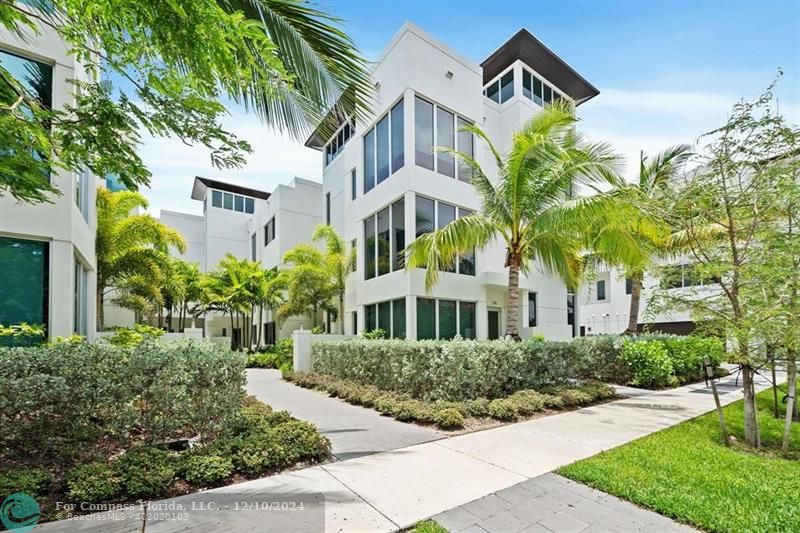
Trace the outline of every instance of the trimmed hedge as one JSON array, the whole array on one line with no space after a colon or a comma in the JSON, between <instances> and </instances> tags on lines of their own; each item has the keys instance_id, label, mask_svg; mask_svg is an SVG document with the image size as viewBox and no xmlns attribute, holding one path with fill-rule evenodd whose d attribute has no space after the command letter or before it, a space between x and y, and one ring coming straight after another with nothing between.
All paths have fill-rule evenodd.
<instances>
[{"instance_id":1,"label":"trimmed hedge","mask_svg":"<svg viewBox=\"0 0 800 533\"><path fill-rule=\"evenodd\" d=\"M464 400L478 398L503 398L519 390L534 389L571 383L577 379L648 386L651 380L641 378L643 365L659 354L644 355L644 362L622 356L624 346L648 341L662 348L671 362L669 372L676 383L702 379L702 355L709 355L717 366L724 360L724 346L720 340L695 337L679 337L663 335L644 335L637 337L602 336L581 338L566 342L556 342L531 339L520 342L509 340L485 341L462 340L444 341L369 340L323 341L313 343L313 367L316 372L333 376L362 385L372 385L383 390L409 394L413 397L428 400ZM653 386L664 386L660 377Z\"/></svg>"},{"instance_id":2,"label":"trimmed hedge","mask_svg":"<svg viewBox=\"0 0 800 533\"><path fill-rule=\"evenodd\" d=\"M616 394L613 388L603 383L591 382L575 385L565 385L550 389L545 394L532 390L521 390L505 398L494 399L480 398L462 401L427 401L414 398L407 394L384 391L370 385L362 385L323 374L287 371L283 373L284 379L303 387L322 391L353 404L373 408L381 413L401 421L435 425L442 429L449 430L462 428L468 418L491 418L503 421L513 421L547 410L586 405L614 398Z\"/></svg>"}]
</instances>

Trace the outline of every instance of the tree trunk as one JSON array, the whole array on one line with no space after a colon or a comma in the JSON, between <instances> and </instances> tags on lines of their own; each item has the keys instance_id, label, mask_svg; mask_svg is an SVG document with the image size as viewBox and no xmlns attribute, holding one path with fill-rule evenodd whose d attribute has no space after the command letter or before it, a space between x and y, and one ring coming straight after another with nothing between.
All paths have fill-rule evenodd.
<instances>
[{"instance_id":1,"label":"tree trunk","mask_svg":"<svg viewBox=\"0 0 800 533\"><path fill-rule=\"evenodd\" d=\"M257 330L257 337L256 348L258 349L261 347L262 343L263 316L263 305L259 305L258 321Z\"/></svg>"},{"instance_id":2,"label":"tree trunk","mask_svg":"<svg viewBox=\"0 0 800 533\"><path fill-rule=\"evenodd\" d=\"M339 333L343 336L345 332L344 323L344 295L340 293L339 298L339 305L338 309L339 313L337 319L339 326Z\"/></svg>"},{"instance_id":3,"label":"tree trunk","mask_svg":"<svg viewBox=\"0 0 800 533\"><path fill-rule=\"evenodd\" d=\"M234 318L234 312L232 309L230 312L231 332L231 349L234 350L236 349L234 342L235 333Z\"/></svg>"},{"instance_id":4,"label":"tree trunk","mask_svg":"<svg viewBox=\"0 0 800 533\"><path fill-rule=\"evenodd\" d=\"M640 271L631 275L631 297L629 313L629 324L624 334L634 335L639 333L638 322L638 318L640 306L643 275Z\"/></svg>"},{"instance_id":5,"label":"tree trunk","mask_svg":"<svg viewBox=\"0 0 800 533\"><path fill-rule=\"evenodd\" d=\"M519 257L511 256L508 261L508 265L509 269L507 303L508 307L507 312L507 324L506 335L516 340L520 339L518 328L519 306L519 278L520 264Z\"/></svg>"},{"instance_id":6,"label":"tree trunk","mask_svg":"<svg viewBox=\"0 0 800 533\"><path fill-rule=\"evenodd\" d=\"M795 410L796 396L797 366L795 360L791 359L787 363L788 394L787 398L785 422L782 449L783 453L788 453L791 439L791 428L793 420L793 411Z\"/></svg>"},{"instance_id":7,"label":"tree trunk","mask_svg":"<svg viewBox=\"0 0 800 533\"><path fill-rule=\"evenodd\" d=\"M97 322L96 327L98 331L104 331L104 304L103 287L98 286L96 294L96 305L97 307L96 312Z\"/></svg>"},{"instance_id":8,"label":"tree trunk","mask_svg":"<svg viewBox=\"0 0 800 533\"><path fill-rule=\"evenodd\" d=\"M742 376L744 392L744 422L745 442L749 445L758 448L760 447L760 436L758 426L756 402L755 401L754 378L754 369L748 364L742 364Z\"/></svg>"}]
</instances>

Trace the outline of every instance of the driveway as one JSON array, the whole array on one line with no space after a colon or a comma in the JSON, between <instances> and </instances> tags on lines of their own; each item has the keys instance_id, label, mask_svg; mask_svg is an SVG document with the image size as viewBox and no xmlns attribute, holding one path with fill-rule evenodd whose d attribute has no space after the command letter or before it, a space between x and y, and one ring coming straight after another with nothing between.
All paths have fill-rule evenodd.
<instances>
[{"instance_id":1,"label":"driveway","mask_svg":"<svg viewBox=\"0 0 800 533\"><path fill-rule=\"evenodd\" d=\"M248 381L246 387L248 392L277 410L287 410L296 418L314 423L322 434L329 438L332 444L332 453L339 461L376 453L393 450L445 438L445 434L433 429L396 421L389 417L382 416L374 410L352 405L323 393L302 388L282 380L279 371L270 369L249 369L247 373Z\"/></svg>"}]
</instances>

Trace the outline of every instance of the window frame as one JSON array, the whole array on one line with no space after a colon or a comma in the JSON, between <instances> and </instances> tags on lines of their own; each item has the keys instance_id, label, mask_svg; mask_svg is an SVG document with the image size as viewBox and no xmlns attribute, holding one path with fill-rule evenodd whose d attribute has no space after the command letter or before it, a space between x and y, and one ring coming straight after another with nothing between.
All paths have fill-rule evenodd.
<instances>
[{"instance_id":1,"label":"window frame","mask_svg":"<svg viewBox=\"0 0 800 533\"><path fill-rule=\"evenodd\" d=\"M456 335L461 336L462 327L461 318L462 304L471 304L473 307L473 326L475 330L475 335L471 338L477 339L477 323L478 319L477 312L477 302L470 300L464 300L448 298L438 298L423 296L415 296L415 315L417 324L416 328L417 340L421 340L419 334L420 322L419 318L420 300L429 301L434 301L433 309L434 313L433 319L434 325L434 338L431 340L451 340ZM449 339L443 339L441 336L440 322L441 318L440 301L453 302L455 305L455 335Z\"/></svg>"},{"instance_id":2,"label":"window frame","mask_svg":"<svg viewBox=\"0 0 800 533\"><path fill-rule=\"evenodd\" d=\"M414 230L413 234L415 239L422 235L435 231L439 229L439 216L440 210L439 205L442 204L455 208L455 220L474 214L474 210L446 202L421 194L415 193L414 210ZM430 232L417 233L417 199L419 198L434 202L434 207L433 211L434 217L432 222L433 228ZM453 270L447 269L442 271L461 275L472 276L476 276L477 270L477 254L472 251L474 272L472 273L466 273L462 272L461 255L456 258ZM466 211L466 215L461 213Z\"/></svg>"},{"instance_id":3,"label":"window frame","mask_svg":"<svg viewBox=\"0 0 800 533\"><path fill-rule=\"evenodd\" d=\"M272 242L276 239L276 233L275 229L276 225L276 215L273 215L267 222L264 226L264 247L268 246Z\"/></svg>"},{"instance_id":4,"label":"window frame","mask_svg":"<svg viewBox=\"0 0 800 533\"><path fill-rule=\"evenodd\" d=\"M460 121L468 125L474 125L475 121L418 93L415 93L414 147L415 151L415 166L426 169L442 176L469 184L472 178L472 169L468 173L468 179L462 179L463 162L451 154L443 154L434 150L438 146L443 146L438 143L439 130L439 110L445 112L453 116L452 126L453 130L453 150L462 151L460 144L462 139L459 133L464 133L459 126ZM432 159L432 168L417 162L416 98L432 106L432 143L430 147ZM441 171L439 167L440 159L445 156L452 158L453 172L452 176ZM474 158L475 152L475 136L469 131L470 147L470 152Z\"/></svg>"},{"instance_id":5,"label":"window frame","mask_svg":"<svg viewBox=\"0 0 800 533\"><path fill-rule=\"evenodd\" d=\"M323 150L323 166L326 167L333 163L343 151L346 144L355 136L356 132L355 121L351 118L347 118L333 133L329 139L325 144Z\"/></svg>"},{"instance_id":6,"label":"window frame","mask_svg":"<svg viewBox=\"0 0 800 533\"><path fill-rule=\"evenodd\" d=\"M405 112L399 114L401 118L401 131L404 141L399 145L402 150L400 160L396 167L396 156L393 152L393 135L395 134L393 126L393 118L395 114L395 107L404 106L405 95L401 94L371 125L362 136L363 155L362 162L364 166L364 189L362 194L366 194L373 189L388 179L395 173L405 166ZM388 169L388 174L381 178L379 173L380 169L379 162L379 147L378 143L379 133L379 127L386 119L386 153ZM367 139L371 134L372 174L368 173L367 164ZM372 185L368 186L367 180L368 176L372 176Z\"/></svg>"},{"instance_id":7,"label":"window frame","mask_svg":"<svg viewBox=\"0 0 800 533\"><path fill-rule=\"evenodd\" d=\"M393 201L375 211L362 220L362 229L364 237L364 280L374 279L404 269L404 261L398 261L394 256L394 250L396 246L396 237L394 225L395 207L402 202L402 207L399 211L403 213L403 225L404 241L408 240L405 236L405 195L398 197ZM388 248L389 252L388 271L380 273L379 261L380 259L379 240L379 215L386 211L388 222L388 233L389 237ZM374 266L373 271L373 275L368 277L369 270L368 263L369 235L367 231L369 221L373 221L370 225L373 231L372 235L375 241L372 247Z\"/></svg>"},{"instance_id":8,"label":"window frame","mask_svg":"<svg viewBox=\"0 0 800 533\"><path fill-rule=\"evenodd\" d=\"M538 327L538 293L534 291L528 291L528 327ZM534 311L531 315L531 308Z\"/></svg>"},{"instance_id":9,"label":"window frame","mask_svg":"<svg viewBox=\"0 0 800 533\"><path fill-rule=\"evenodd\" d=\"M373 302L364 305L365 320L364 331L372 331L375 329L384 329L387 338L406 339L408 330L408 319L406 301L406 297L404 296L399 298L395 298ZM404 320L402 337L397 335L395 331L395 318L396 304L402 301ZM381 309L384 305L388 307L388 329L381 327ZM369 316L374 316L374 328L368 328ZM357 312L354 312L355 329L357 327Z\"/></svg>"}]
</instances>

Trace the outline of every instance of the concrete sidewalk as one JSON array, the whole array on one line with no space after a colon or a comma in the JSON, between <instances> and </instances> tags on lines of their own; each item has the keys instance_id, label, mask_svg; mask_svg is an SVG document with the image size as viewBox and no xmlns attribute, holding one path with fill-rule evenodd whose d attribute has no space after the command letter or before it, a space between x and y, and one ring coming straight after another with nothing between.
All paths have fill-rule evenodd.
<instances>
[{"instance_id":1,"label":"concrete sidewalk","mask_svg":"<svg viewBox=\"0 0 800 533\"><path fill-rule=\"evenodd\" d=\"M321 392L305 389L283 380L279 371L270 369L248 369L246 391L277 410L287 410L297 418L314 423L322 434L329 438L332 444L332 453L339 461L405 447L444 438L446 434L431 428L400 422L382 415L374 410L350 404Z\"/></svg>"},{"instance_id":2,"label":"concrete sidewalk","mask_svg":"<svg viewBox=\"0 0 800 533\"><path fill-rule=\"evenodd\" d=\"M636 439L712 410L714 399L703 384L687 386L487 430L283 474L205 492L225 502L242 495L298 495L324 493L325 530L370 532L393 531L552 471L564 465ZM191 514L185 522L155 520L148 523L146 531L219 530L220 522L211 514ZM70 530L81 529L125 531L142 531L141 524L130 529L109 528L109 524L61 522L47 525L46 530ZM252 516L251 529L261 531L287 531L284 525L277 529L270 526L271 521ZM721 400L726 404L741 398L741 393L723 382ZM304 523L303 514L296 514L294 523L302 531L319 530L312 522ZM249 519L246 515L238 514L235 522ZM175 500L191 501L193 494ZM323 504L308 505L309 512ZM761 380L759 389L768 385Z\"/></svg>"}]
</instances>

